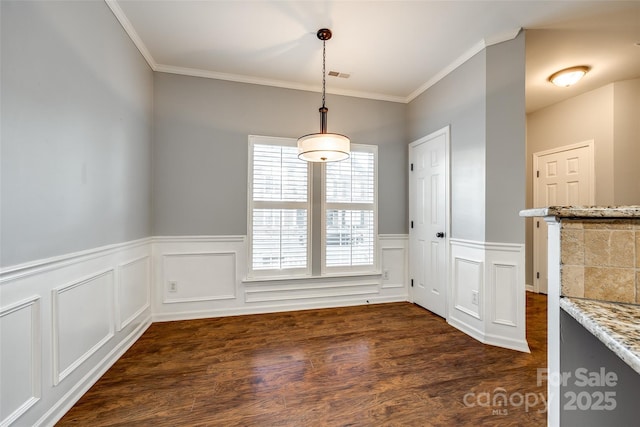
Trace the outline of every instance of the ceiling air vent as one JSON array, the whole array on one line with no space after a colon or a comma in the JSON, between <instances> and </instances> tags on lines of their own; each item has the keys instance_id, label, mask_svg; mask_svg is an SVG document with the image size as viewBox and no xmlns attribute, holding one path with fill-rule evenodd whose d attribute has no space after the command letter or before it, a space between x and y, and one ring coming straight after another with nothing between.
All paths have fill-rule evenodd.
<instances>
[{"instance_id":1,"label":"ceiling air vent","mask_svg":"<svg viewBox=\"0 0 640 427\"><path fill-rule=\"evenodd\" d=\"M343 73L335 71L330 71L329 70L328 75L332 77L337 77L344 78L346 79L350 77L350 74L348 73Z\"/></svg>"}]
</instances>

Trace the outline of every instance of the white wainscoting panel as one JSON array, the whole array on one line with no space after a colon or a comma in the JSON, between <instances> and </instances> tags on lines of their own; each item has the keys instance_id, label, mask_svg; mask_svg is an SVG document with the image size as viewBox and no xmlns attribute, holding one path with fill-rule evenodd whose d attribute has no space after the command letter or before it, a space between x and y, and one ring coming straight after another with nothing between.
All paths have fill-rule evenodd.
<instances>
[{"instance_id":1,"label":"white wainscoting panel","mask_svg":"<svg viewBox=\"0 0 640 427\"><path fill-rule=\"evenodd\" d=\"M40 399L41 391L41 378L40 369L42 356L41 352L40 329L40 298L36 296L0 309L0 349L10 350L9 352L3 351L0 361L0 387L1 391L0 410L0 426L7 426L17 419Z\"/></svg>"},{"instance_id":2,"label":"white wainscoting panel","mask_svg":"<svg viewBox=\"0 0 640 427\"><path fill-rule=\"evenodd\" d=\"M518 244L480 242L457 239L450 239L451 249L451 258L453 263L451 283L453 295L448 322L457 328L484 343L525 352L530 352L526 341L524 263L524 245ZM477 292L477 305L474 299L474 292Z\"/></svg>"},{"instance_id":3,"label":"white wainscoting panel","mask_svg":"<svg viewBox=\"0 0 640 427\"><path fill-rule=\"evenodd\" d=\"M379 235L379 244L381 255L381 259L380 263L382 270L382 289L396 289L392 292L400 292L396 295L405 295L408 301L408 285L408 235Z\"/></svg>"},{"instance_id":4,"label":"white wainscoting panel","mask_svg":"<svg viewBox=\"0 0 640 427\"><path fill-rule=\"evenodd\" d=\"M113 303L114 269L110 269L77 282L62 286L53 290L53 358L54 385L58 384L82 363L91 356L110 339L114 336Z\"/></svg>"},{"instance_id":5,"label":"white wainscoting panel","mask_svg":"<svg viewBox=\"0 0 640 427\"><path fill-rule=\"evenodd\" d=\"M479 298L483 293L483 262L474 260L461 258L458 256L453 258L453 300L454 308L479 320L482 320L480 309L481 306ZM478 295L478 301L474 301L474 292Z\"/></svg>"},{"instance_id":6,"label":"white wainscoting panel","mask_svg":"<svg viewBox=\"0 0 640 427\"><path fill-rule=\"evenodd\" d=\"M517 287L517 265L513 264L508 264L492 263L491 268L493 291L494 298L493 309L492 322L506 326L517 327L518 322L516 305L517 303L516 293Z\"/></svg>"},{"instance_id":7,"label":"white wainscoting panel","mask_svg":"<svg viewBox=\"0 0 640 427\"><path fill-rule=\"evenodd\" d=\"M408 235L379 235L378 263L383 270L372 274L315 277L258 281L242 281L247 272L247 249L245 236L198 236L156 237L115 244L0 269L0 355L1 363L0 427L53 425L145 331L153 319L160 321L400 301L408 301ZM175 292L169 288L169 282L176 282Z\"/></svg>"},{"instance_id":8,"label":"white wainscoting panel","mask_svg":"<svg viewBox=\"0 0 640 427\"><path fill-rule=\"evenodd\" d=\"M355 297L357 298L378 296L379 290L379 281L363 280L354 281L345 279L311 279L297 283L286 283L286 280L276 284L261 282L256 282L247 287L245 291L245 301L248 303L266 303L292 301L334 299L337 297Z\"/></svg>"},{"instance_id":9,"label":"white wainscoting panel","mask_svg":"<svg viewBox=\"0 0 640 427\"><path fill-rule=\"evenodd\" d=\"M487 313L491 313L488 317L485 334L487 342L491 344L524 352L530 352L526 339L526 297L525 274L525 254L524 245L520 244L492 243L485 243L487 269L486 275L488 284L487 289Z\"/></svg>"},{"instance_id":10,"label":"white wainscoting panel","mask_svg":"<svg viewBox=\"0 0 640 427\"><path fill-rule=\"evenodd\" d=\"M153 238L153 265L155 281L152 292L154 320L161 321L283 311L408 300L407 272L408 260L408 235L380 235L379 240L378 265L383 266L383 271L372 274L351 276L347 274L315 277L247 279L247 240L245 236L178 236Z\"/></svg>"},{"instance_id":11,"label":"white wainscoting panel","mask_svg":"<svg viewBox=\"0 0 640 427\"><path fill-rule=\"evenodd\" d=\"M163 303L174 303L232 299L236 299L236 252L224 252L169 253L163 255L163 282L164 286Z\"/></svg>"},{"instance_id":12,"label":"white wainscoting panel","mask_svg":"<svg viewBox=\"0 0 640 427\"><path fill-rule=\"evenodd\" d=\"M49 426L54 424L140 336L151 323L150 308L140 310L144 292L149 289L150 239L140 239L3 268L0 272L0 300L3 306L0 310L1 337L0 356L1 364L0 426ZM121 331L116 331L116 323L121 323ZM114 298L117 286L120 298ZM116 313L122 314L121 322L116 317ZM135 281L136 291L131 289Z\"/></svg>"},{"instance_id":13,"label":"white wainscoting panel","mask_svg":"<svg viewBox=\"0 0 640 427\"><path fill-rule=\"evenodd\" d=\"M119 265L118 268L116 294L117 330L120 331L127 326L141 314L150 307L150 256L146 255L135 259L131 260Z\"/></svg>"}]
</instances>

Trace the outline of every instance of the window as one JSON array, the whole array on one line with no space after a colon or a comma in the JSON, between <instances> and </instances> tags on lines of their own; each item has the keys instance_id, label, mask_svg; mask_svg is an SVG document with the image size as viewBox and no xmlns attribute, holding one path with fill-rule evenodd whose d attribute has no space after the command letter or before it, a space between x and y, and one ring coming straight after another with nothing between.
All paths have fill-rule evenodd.
<instances>
[{"instance_id":1,"label":"window","mask_svg":"<svg viewBox=\"0 0 640 427\"><path fill-rule=\"evenodd\" d=\"M307 274L310 270L309 254L310 228L310 177L308 164L298 159L296 141L288 139L250 136L250 173L249 206L250 254L250 271L262 275L286 275Z\"/></svg>"},{"instance_id":2,"label":"window","mask_svg":"<svg viewBox=\"0 0 640 427\"><path fill-rule=\"evenodd\" d=\"M322 266L316 267L324 274L373 272L376 268L377 216L377 147L353 144L350 158L344 161L315 166L322 169L322 181L316 204L322 210L317 212L317 226L321 228L322 241L311 242L312 194L312 165L297 158L296 139L249 136L249 277L311 275L311 254L316 251L321 254Z\"/></svg>"},{"instance_id":3,"label":"window","mask_svg":"<svg viewBox=\"0 0 640 427\"><path fill-rule=\"evenodd\" d=\"M339 162L325 164L323 209L324 217L323 272L358 271L371 271L375 269L376 240L377 234L376 196L377 192L376 165L377 147L352 144L350 159Z\"/></svg>"}]
</instances>

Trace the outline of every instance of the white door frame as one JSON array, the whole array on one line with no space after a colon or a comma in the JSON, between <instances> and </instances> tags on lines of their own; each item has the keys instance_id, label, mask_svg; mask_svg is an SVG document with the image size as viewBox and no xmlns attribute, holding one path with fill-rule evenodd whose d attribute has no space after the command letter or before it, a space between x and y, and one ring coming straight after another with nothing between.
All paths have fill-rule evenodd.
<instances>
[{"instance_id":1,"label":"white door frame","mask_svg":"<svg viewBox=\"0 0 640 427\"><path fill-rule=\"evenodd\" d=\"M595 155L594 140L587 140L582 142L533 153L533 166L532 171L533 193L533 208L540 207L536 205L539 193L539 187L537 178L537 174L539 170L539 163L540 157L581 148L587 148L590 164L589 201L590 206L595 204ZM539 280L536 276L536 272L539 271L540 262L537 249L541 243L547 245L547 242L539 242L539 234L536 230L536 223L535 218L532 225L533 229L533 289L536 294L540 292Z\"/></svg>"},{"instance_id":2,"label":"white door frame","mask_svg":"<svg viewBox=\"0 0 640 427\"><path fill-rule=\"evenodd\" d=\"M412 148L436 138L442 135L445 137L445 225L445 267L445 282L444 286L445 292L445 319L449 319L449 299L451 294L450 285L450 237L451 232L450 219L451 204L450 189L450 163L451 159L450 144L450 124L442 128L414 141L409 144L409 166L408 171L409 193L409 218L411 215L411 203L412 185L411 176ZM414 288L410 286L410 299L413 304L415 302L414 293ZM409 275L413 270L411 264L409 264ZM409 251L411 251L411 238L409 244ZM411 254L408 259L411 261Z\"/></svg>"}]
</instances>

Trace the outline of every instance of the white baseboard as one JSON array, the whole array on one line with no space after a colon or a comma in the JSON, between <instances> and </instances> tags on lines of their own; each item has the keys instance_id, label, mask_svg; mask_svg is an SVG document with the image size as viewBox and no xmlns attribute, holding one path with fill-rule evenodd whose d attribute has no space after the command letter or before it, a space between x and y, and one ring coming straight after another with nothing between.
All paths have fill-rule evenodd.
<instances>
[{"instance_id":1,"label":"white baseboard","mask_svg":"<svg viewBox=\"0 0 640 427\"><path fill-rule=\"evenodd\" d=\"M255 307L248 307L225 309L193 311L167 312L153 315L153 322L160 322L209 318L243 315L248 315L307 310L364 305L399 302L407 302L407 297L372 297L365 300L361 299L351 299L333 300L328 303L320 303L316 302L308 303L298 303L286 305L282 304L274 305L266 305Z\"/></svg>"}]
</instances>

